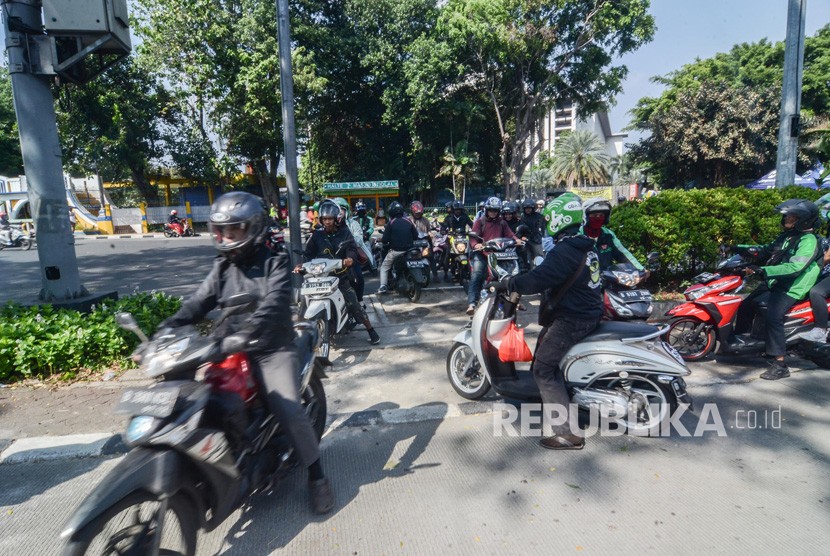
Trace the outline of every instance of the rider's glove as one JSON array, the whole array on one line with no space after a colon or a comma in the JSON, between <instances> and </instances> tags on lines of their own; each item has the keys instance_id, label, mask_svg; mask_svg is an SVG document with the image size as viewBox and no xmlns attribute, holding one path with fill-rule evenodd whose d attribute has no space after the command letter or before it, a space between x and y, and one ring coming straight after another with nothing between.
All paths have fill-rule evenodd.
<instances>
[{"instance_id":1,"label":"rider's glove","mask_svg":"<svg viewBox=\"0 0 830 556\"><path fill-rule=\"evenodd\" d=\"M510 291L510 283L512 277L506 276L499 280L494 286L495 290L498 292L502 292L506 293Z\"/></svg>"},{"instance_id":2,"label":"rider's glove","mask_svg":"<svg viewBox=\"0 0 830 556\"><path fill-rule=\"evenodd\" d=\"M749 276L750 275L757 275L762 279L765 275L764 269L762 267L755 265L750 265L745 268L745 275Z\"/></svg>"},{"instance_id":3,"label":"rider's glove","mask_svg":"<svg viewBox=\"0 0 830 556\"><path fill-rule=\"evenodd\" d=\"M239 352L244 351L248 345L248 341L249 339L247 334L237 333L225 337L221 340L220 347L220 353L223 355L228 355Z\"/></svg>"}]
</instances>

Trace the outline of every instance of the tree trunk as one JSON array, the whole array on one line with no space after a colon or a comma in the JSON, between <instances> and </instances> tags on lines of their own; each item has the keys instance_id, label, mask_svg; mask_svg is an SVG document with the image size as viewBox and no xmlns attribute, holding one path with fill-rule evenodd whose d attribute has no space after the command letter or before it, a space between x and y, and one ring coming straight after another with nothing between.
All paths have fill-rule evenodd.
<instances>
[{"instance_id":1,"label":"tree trunk","mask_svg":"<svg viewBox=\"0 0 830 556\"><path fill-rule=\"evenodd\" d=\"M138 189L140 194L149 206L159 206L160 202L160 198L157 187L150 184L143 171L137 168L131 167L130 168L131 177L134 184Z\"/></svg>"}]
</instances>

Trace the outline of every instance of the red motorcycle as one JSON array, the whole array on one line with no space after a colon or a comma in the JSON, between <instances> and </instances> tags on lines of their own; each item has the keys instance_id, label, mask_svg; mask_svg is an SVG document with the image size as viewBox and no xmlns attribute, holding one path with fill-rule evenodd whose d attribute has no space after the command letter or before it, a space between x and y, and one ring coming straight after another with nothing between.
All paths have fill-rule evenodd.
<instances>
[{"instance_id":1,"label":"red motorcycle","mask_svg":"<svg viewBox=\"0 0 830 556\"><path fill-rule=\"evenodd\" d=\"M183 219L178 222L169 222L164 224L164 233L165 237L189 237L194 235L193 229L189 225L187 219Z\"/></svg>"},{"instance_id":2,"label":"red motorcycle","mask_svg":"<svg viewBox=\"0 0 830 556\"><path fill-rule=\"evenodd\" d=\"M738 295L745 285L744 270L750 265L739 254L719 263L717 274L703 273L694 278L695 283L683 292L688 301L669 310L666 315L671 317L669 329L664 338L687 361L697 361L712 353L732 355L761 352L764 348L766 305L762 302L757 310L749 333L733 335L736 314L744 298ZM791 346L801 341L799 334L813 328L814 319L809 300L804 300L794 305L787 313L784 324L786 345Z\"/></svg>"}]
</instances>

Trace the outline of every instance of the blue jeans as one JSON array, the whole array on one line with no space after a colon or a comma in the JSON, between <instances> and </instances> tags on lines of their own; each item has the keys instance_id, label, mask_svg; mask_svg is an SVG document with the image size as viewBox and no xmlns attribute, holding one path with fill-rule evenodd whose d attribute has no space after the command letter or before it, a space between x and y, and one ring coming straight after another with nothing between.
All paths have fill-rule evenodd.
<instances>
[{"instance_id":1,"label":"blue jeans","mask_svg":"<svg viewBox=\"0 0 830 556\"><path fill-rule=\"evenodd\" d=\"M472 253L470 262L471 266L471 277L468 292L468 304L477 304L487 271L487 264L483 254L475 252Z\"/></svg>"}]
</instances>

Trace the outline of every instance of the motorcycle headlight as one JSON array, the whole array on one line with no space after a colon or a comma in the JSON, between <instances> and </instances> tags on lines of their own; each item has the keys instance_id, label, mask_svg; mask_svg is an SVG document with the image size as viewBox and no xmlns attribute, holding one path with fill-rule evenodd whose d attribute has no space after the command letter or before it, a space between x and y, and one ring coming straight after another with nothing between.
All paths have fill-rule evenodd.
<instances>
[{"instance_id":1,"label":"motorcycle headlight","mask_svg":"<svg viewBox=\"0 0 830 556\"><path fill-rule=\"evenodd\" d=\"M625 272L617 271L613 271L612 273L619 283L624 286L628 287L632 287L637 284L638 280L633 274Z\"/></svg>"},{"instance_id":2,"label":"motorcycle headlight","mask_svg":"<svg viewBox=\"0 0 830 556\"><path fill-rule=\"evenodd\" d=\"M428 257L429 255L429 248L427 247L422 249L422 256L424 257Z\"/></svg>"},{"instance_id":3,"label":"motorcycle headlight","mask_svg":"<svg viewBox=\"0 0 830 556\"><path fill-rule=\"evenodd\" d=\"M132 418L128 425L125 435L126 442L130 444L134 444L152 432L155 428L157 419L155 417L144 415L140 415Z\"/></svg>"},{"instance_id":4,"label":"motorcycle headlight","mask_svg":"<svg viewBox=\"0 0 830 556\"><path fill-rule=\"evenodd\" d=\"M326 263L318 263L314 264L305 264L306 272L312 274L318 274L323 273L326 267Z\"/></svg>"},{"instance_id":5,"label":"motorcycle headlight","mask_svg":"<svg viewBox=\"0 0 830 556\"><path fill-rule=\"evenodd\" d=\"M457 242L455 245L457 253L462 253L466 252L467 247L466 243L461 242Z\"/></svg>"}]
</instances>

